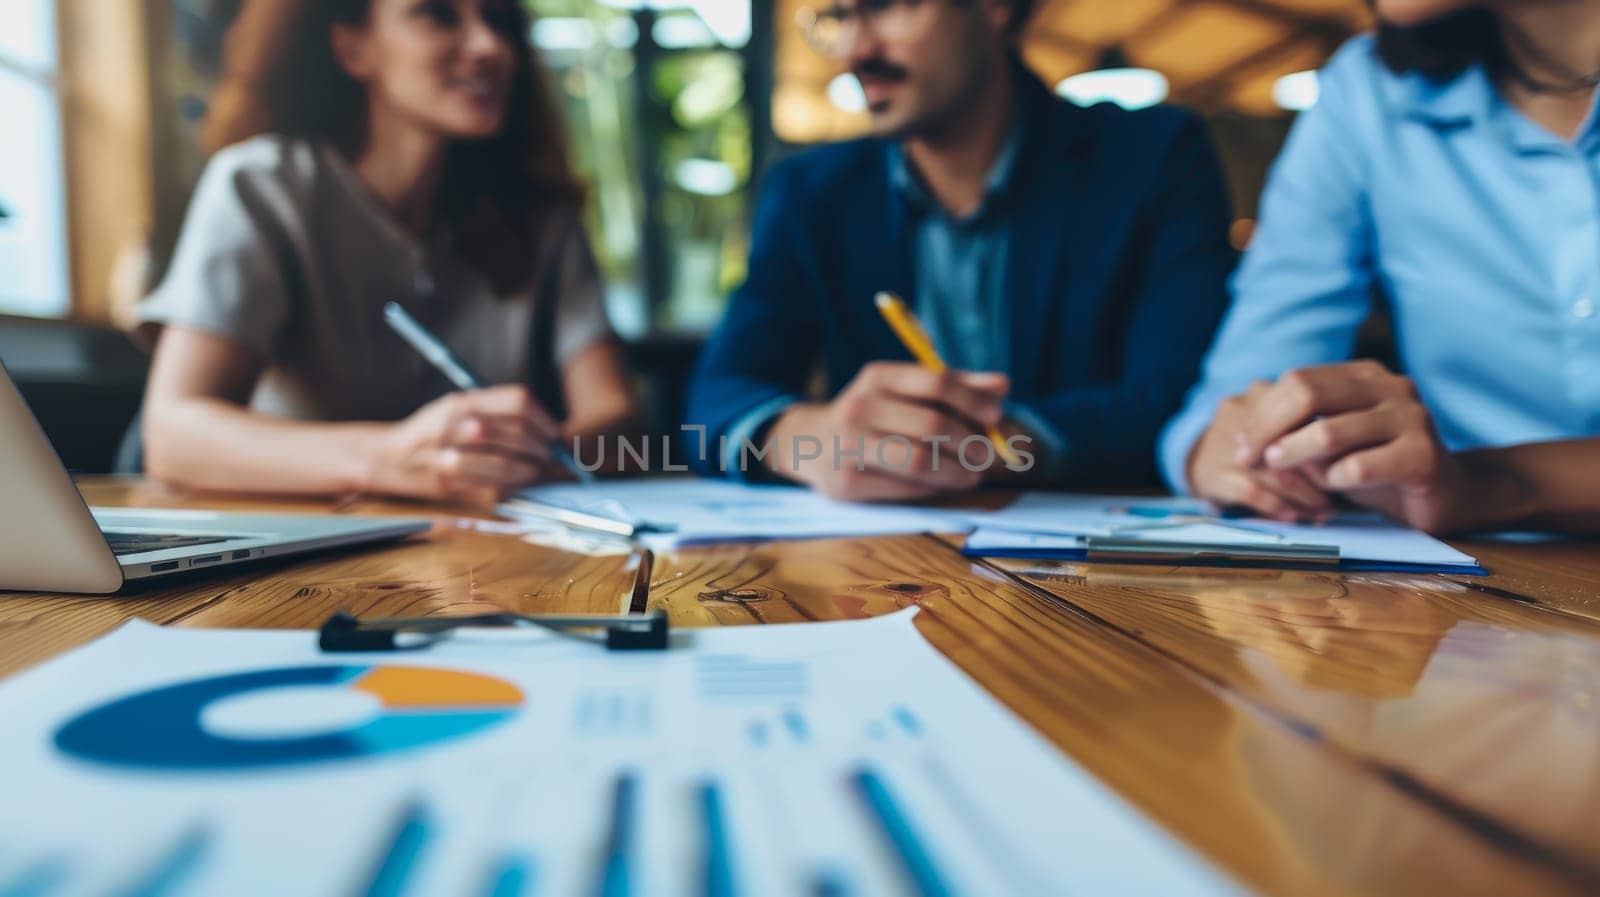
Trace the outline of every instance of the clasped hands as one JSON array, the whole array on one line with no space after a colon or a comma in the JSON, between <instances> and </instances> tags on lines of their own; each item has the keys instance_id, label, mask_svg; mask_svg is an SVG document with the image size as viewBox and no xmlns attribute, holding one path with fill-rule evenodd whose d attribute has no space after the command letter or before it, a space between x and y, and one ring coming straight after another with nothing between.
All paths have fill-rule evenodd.
<instances>
[{"instance_id":1,"label":"clasped hands","mask_svg":"<svg viewBox=\"0 0 1600 897\"><path fill-rule=\"evenodd\" d=\"M1340 495L1426 532L1449 532L1469 528L1474 524L1473 483L1461 459L1445 449L1411 381L1372 361L1356 361L1292 371L1273 383L1260 382L1221 403L1210 426L1190 454L1187 473L1191 493L1222 505L1246 506L1267 517L1285 521L1320 521L1332 513L1334 495Z\"/></svg>"}]
</instances>

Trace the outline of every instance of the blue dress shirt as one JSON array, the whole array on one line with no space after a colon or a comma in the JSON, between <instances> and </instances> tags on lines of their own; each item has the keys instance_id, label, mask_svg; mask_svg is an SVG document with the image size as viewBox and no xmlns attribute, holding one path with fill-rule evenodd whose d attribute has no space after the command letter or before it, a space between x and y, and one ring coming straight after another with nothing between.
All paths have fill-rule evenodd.
<instances>
[{"instance_id":1,"label":"blue dress shirt","mask_svg":"<svg viewBox=\"0 0 1600 897\"><path fill-rule=\"evenodd\" d=\"M887 145L891 185L907 200L914 264L919 275L912 304L936 348L949 365L957 370L1006 371L1010 349L1003 304L1004 276L1010 240L1002 208L1011 185L1023 124L1020 120L1005 141L986 178L984 194L977 209L965 217L952 216L930 195L898 142Z\"/></svg>"},{"instance_id":2,"label":"blue dress shirt","mask_svg":"<svg viewBox=\"0 0 1600 897\"><path fill-rule=\"evenodd\" d=\"M982 326L1003 336L1003 346L964 336L975 316L957 313L939 344L955 364L968 365L968 350L992 353L1012 380L1012 399L1038 415L1066 447L1042 473L1058 484L1141 485L1156 480L1155 443L1162 424L1179 408L1226 304L1226 275L1235 258L1225 239L1229 211L1219 167L1203 122L1171 107L1129 111L1107 104L1084 109L1062 100L1017 61L1022 132L1007 190L991 208L1005 238L972 243L974 266L954 265L942 274L924 269L928 234L945 224L919 212L892 178L888 141L869 139L816 148L783 160L767 173L753 221L749 280L733 293L725 318L701 354L688 394L687 426L701 431L688 452L701 472L738 477L742 470L728 461L746 437L759 444L762 422L804 396L836 397L873 360L913 360L874 306L874 294L888 290L907 298L924 317L939 317L924 300L927 277L978 280L977 289L944 285L990 317Z\"/></svg>"},{"instance_id":3,"label":"blue dress shirt","mask_svg":"<svg viewBox=\"0 0 1600 897\"><path fill-rule=\"evenodd\" d=\"M1600 132L1593 112L1571 143L1532 123L1506 102L1481 66L1441 84L1417 74L1395 75L1378 59L1372 37L1359 37L1342 49L1321 73L1321 99L1295 125L1264 191L1258 234L1232 282L1234 301L1205 363L1202 381L1161 435L1160 460L1169 485L1184 491L1188 455L1222 399L1297 368L1348 360L1376 286L1390 303L1402 364L1434 418L1442 441L1454 451L1600 434Z\"/></svg>"},{"instance_id":4,"label":"blue dress shirt","mask_svg":"<svg viewBox=\"0 0 1600 897\"><path fill-rule=\"evenodd\" d=\"M911 304L939 354L952 369L970 371L1007 371L1010 363L1010 334L1005 312L1004 291L1011 237L1005 208L1027 123L1020 114L986 175L984 194L977 209L963 217L952 216L930 195L897 141L885 144L891 186L907 201L914 267L919 274ZM1052 476L1058 473L1067 448L1065 438L1047 421L1023 402L1007 401L1004 411L1037 441L1034 453ZM745 480L737 460L742 446L799 400L792 397L780 397L754 408L735 423L723 457L724 467L735 478Z\"/></svg>"},{"instance_id":5,"label":"blue dress shirt","mask_svg":"<svg viewBox=\"0 0 1600 897\"><path fill-rule=\"evenodd\" d=\"M1027 125L1021 113L987 174L984 195L977 209L963 218L950 215L926 189L898 143L888 145L890 182L907 201L911 222L914 263L919 274L913 304L938 353L953 369L971 371L1005 371L1010 369L1010 339L1004 294L1011 240L1006 205L1014 180L1014 172ZM1035 439L1048 476L1058 476L1067 447L1063 434L1024 402L1009 400L1005 412Z\"/></svg>"}]
</instances>

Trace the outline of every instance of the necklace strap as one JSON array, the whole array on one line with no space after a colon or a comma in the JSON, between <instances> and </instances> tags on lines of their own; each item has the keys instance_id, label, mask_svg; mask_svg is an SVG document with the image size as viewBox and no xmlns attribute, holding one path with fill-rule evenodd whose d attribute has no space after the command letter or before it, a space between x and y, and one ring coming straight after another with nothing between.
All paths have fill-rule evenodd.
<instances>
[{"instance_id":1,"label":"necklace strap","mask_svg":"<svg viewBox=\"0 0 1600 897\"><path fill-rule=\"evenodd\" d=\"M1545 62L1557 69L1562 67L1549 60L1546 53L1525 33L1502 20L1500 29L1502 48L1500 61L1505 73L1525 89L1535 94L1552 95L1572 94L1593 90L1600 85L1600 67L1587 74L1569 75L1564 81L1545 81L1533 75L1517 62L1510 45L1515 44L1527 55Z\"/></svg>"},{"instance_id":2,"label":"necklace strap","mask_svg":"<svg viewBox=\"0 0 1600 897\"><path fill-rule=\"evenodd\" d=\"M1591 91L1600 86L1600 71L1577 77L1565 82L1549 82L1538 79L1508 58L1504 62L1506 73L1522 87L1532 93L1544 95L1563 95Z\"/></svg>"}]
</instances>

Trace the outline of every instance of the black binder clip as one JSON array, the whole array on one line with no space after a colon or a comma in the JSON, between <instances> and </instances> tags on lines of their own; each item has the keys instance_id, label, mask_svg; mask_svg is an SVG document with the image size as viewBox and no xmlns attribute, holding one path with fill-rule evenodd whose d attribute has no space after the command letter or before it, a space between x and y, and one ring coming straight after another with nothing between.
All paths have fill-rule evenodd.
<instances>
[{"instance_id":1,"label":"black binder clip","mask_svg":"<svg viewBox=\"0 0 1600 897\"><path fill-rule=\"evenodd\" d=\"M463 628L541 628L567 638L604 646L609 651L660 651L668 648L670 630L666 612L659 609L645 613L618 616L494 614L460 617L393 618L362 621L345 611L336 612L319 630L319 645L322 651L331 653L392 651L421 649L436 643ZM583 634L598 629L599 635Z\"/></svg>"}]
</instances>

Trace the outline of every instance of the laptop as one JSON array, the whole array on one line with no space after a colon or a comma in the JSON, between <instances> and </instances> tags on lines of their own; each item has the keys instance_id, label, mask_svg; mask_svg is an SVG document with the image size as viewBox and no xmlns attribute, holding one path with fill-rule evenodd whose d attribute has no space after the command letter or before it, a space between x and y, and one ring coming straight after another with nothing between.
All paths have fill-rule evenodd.
<instances>
[{"instance_id":1,"label":"laptop","mask_svg":"<svg viewBox=\"0 0 1600 897\"><path fill-rule=\"evenodd\" d=\"M0 363L0 591L34 591L110 595L128 583L185 572L400 538L429 529L429 522L417 519L363 518L328 515L245 514L198 511L89 508L8 373Z\"/></svg>"}]
</instances>

